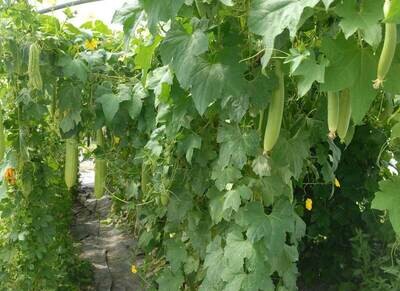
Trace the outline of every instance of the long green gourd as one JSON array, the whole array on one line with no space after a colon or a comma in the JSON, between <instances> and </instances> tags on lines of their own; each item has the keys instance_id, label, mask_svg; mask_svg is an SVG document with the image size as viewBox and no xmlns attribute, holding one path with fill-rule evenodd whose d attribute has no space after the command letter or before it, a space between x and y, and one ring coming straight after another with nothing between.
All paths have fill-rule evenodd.
<instances>
[{"instance_id":1,"label":"long green gourd","mask_svg":"<svg viewBox=\"0 0 400 291\"><path fill-rule=\"evenodd\" d=\"M263 147L264 153L268 153L272 150L276 143L279 137L281 128L285 98L284 93L284 75L282 71L281 62L276 60L275 65L275 73L278 79L278 87L273 93L269 107L269 111L265 133Z\"/></svg>"},{"instance_id":2,"label":"long green gourd","mask_svg":"<svg viewBox=\"0 0 400 291\"><path fill-rule=\"evenodd\" d=\"M39 46L35 43L34 43L30 45L29 53L28 72L29 82L29 86L33 89L42 90L43 84L41 75L40 70L40 57L41 51Z\"/></svg>"},{"instance_id":3,"label":"long green gourd","mask_svg":"<svg viewBox=\"0 0 400 291\"><path fill-rule=\"evenodd\" d=\"M78 165L78 144L77 137L75 136L66 140L66 146L65 167L65 182L69 190L74 186L75 186L77 181Z\"/></svg>"},{"instance_id":4,"label":"long green gourd","mask_svg":"<svg viewBox=\"0 0 400 291\"><path fill-rule=\"evenodd\" d=\"M337 133L342 143L344 143L349 127L351 116L352 111L351 104L351 98L350 93L348 89L346 89L340 92L339 101L339 119L337 129Z\"/></svg>"},{"instance_id":5,"label":"long green gourd","mask_svg":"<svg viewBox=\"0 0 400 291\"><path fill-rule=\"evenodd\" d=\"M101 198L104 194L105 185L106 167L106 160L102 157L96 157L95 164L95 184L94 191L96 198ZM103 148L105 143L104 140L104 136L103 131L104 130L100 129L96 131L96 139L97 147L99 147Z\"/></svg>"},{"instance_id":6,"label":"long green gourd","mask_svg":"<svg viewBox=\"0 0 400 291\"><path fill-rule=\"evenodd\" d=\"M331 140L335 139L338 126L339 118L339 97L337 93L335 92L328 92L327 95L328 101L327 99L328 123L329 133L328 135Z\"/></svg>"},{"instance_id":7,"label":"long green gourd","mask_svg":"<svg viewBox=\"0 0 400 291\"><path fill-rule=\"evenodd\" d=\"M389 71L395 54L397 42L397 28L396 23L385 23L385 35L383 47L380 57L378 65L377 74L377 78L378 79L374 80L373 86L376 90L383 86L383 83L387 74ZM386 0L384 6L384 14L386 18L391 4L391 0Z\"/></svg>"}]
</instances>

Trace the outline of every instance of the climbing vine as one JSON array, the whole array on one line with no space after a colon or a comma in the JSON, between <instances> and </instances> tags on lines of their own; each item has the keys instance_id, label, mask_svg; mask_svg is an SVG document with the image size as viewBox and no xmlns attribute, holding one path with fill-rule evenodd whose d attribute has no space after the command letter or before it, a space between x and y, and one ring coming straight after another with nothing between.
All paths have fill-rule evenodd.
<instances>
[{"instance_id":1,"label":"climbing vine","mask_svg":"<svg viewBox=\"0 0 400 291\"><path fill-rule=\"evenodd\" d=\"M400 184L398 172L400 125L398 80L400 60L395 33L400 13L398 0L299 1L265 0L150 0L130 1L115 12L113 21L122 25L123 33L114 32L100 21L89 21L78 28L67 22L73 15L69 9L65 10L67 19L64 23L51 16L36 14L26 1L1 1L0 75L1 99L6 148L1 169L2 182L0 194L0 269L1 287L24 290L55 290L60 287L79 288L71 278L72 259L65 262L65 253L72 251L68 230L70 204L76 184L77 146L84 150L86 157L96 160L96 196L107 194L114 198L116 215L133 227L145 256L144 264L131 268L143 273L147 290L295 290L300 286L315 286L325 274L343 274L336 278L323 278L327 284L356 289L362 286L377 290L398 286L391 275L399 271L395 242L400 233L398 188ZM378 271L369 273L382 278L380 285L372 279L367 285L354 265L368 265L357 250L375 247L364 242L365 235L387 250L387 259L379 261L377 269L392 268L383 274ZM355 250L352 257L347 252L352 246Z\"/></svg>"}]
</instances>

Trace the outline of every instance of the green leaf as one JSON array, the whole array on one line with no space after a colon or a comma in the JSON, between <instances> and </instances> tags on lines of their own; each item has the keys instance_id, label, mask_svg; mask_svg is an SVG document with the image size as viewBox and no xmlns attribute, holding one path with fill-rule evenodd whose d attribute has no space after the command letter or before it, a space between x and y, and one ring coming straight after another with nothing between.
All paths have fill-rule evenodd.
<instances>
[{"instance_id":1,"label":"green leaf","mask_svg":"<svg viewBox=\"0 0 400 291\"><path fill-rule=\"evenodd\" d=\"M398 76L400 75L400 64L398 63L392 63L391 67L389 71L386 79L383 84L383 85L385 92L388 92L394 94L400 94L400 84Z\"/></svg>"},{"instance_id":2,"label":"green leaf","mask_svg":"<svg viewBox=\"0 0 400 291\"><path fill-rule=\"evenodd\" d=\"M221 280L221 270L225 269L224 252L221 245L221 238L218 234L211 243L207 247L206 256L204 262L204 267L206 270L206 276L201 286L200 290L210 290L210 288L205 288L206 284L208 286L216 287L220 284Z\"/></svg>"},{"instance_id":3,"label":"green leaf","mask_svg":"<svg viewBox=\"0 0 400 291\"><path fill-rule=\"evenodd\" d=\"M391 132L391 139L393 139L400 138L400 123L397 123L392 127Z\"/></svg>"},{"instance_id":4,"label":"green leaf","mask_svg":"<svg viewBox=\"0 0 400 291\"><path fill-rule=\"evenodd\" d=\"M184 265L184 270L185 274L189 275L197 271L199 267L199 259L192 256L189 256L186 260L186 261Z\"/></svg>"},{"instance_id":5,"label":"green leaf","mask_svg":"<svg viewBox=\"0 0 400 291\"><path fill-rule=\"evenodd\" d=\"M247 228L246 234L247 238L250 242L254 243L262 239L263 237L271 235L272 229L271 222L269 218L265 213L262 204L258 202L251 202L239 210L235 219L236 223L243 227Z\"/></svg>"},{"instance_id":6,"label":"green leaf","mask_svg":"<svg viewBox=\"0 0 400 291\"><path fill-rule=\"evenodd\" d=\"M252 1L248 21L251 32L255 33L264 37L264 42L273 45L275 38L287 28L289 31L292 38L294 37L297 31L299 22L300 22L303 11L307 7L314 7L320 0L256 0ZM264 60L264 62L268 62L269 60Z\"/></svg>"},{"instance_id":7,"label":"green leaf","mask_svg":"<svg viewBox=\"0 0 400 291\"><path fill-rule=\"evenodd\" d=\"M376 76L377 60L368 49L363 49L361 53L360 65L357 72L354 73L357 77L354 84L350 89L351 102L352 106L352 118L355 124L360 124L368 111L371 105L377 94L376 90L375 90L371 84L371 80L373 80Z\"/></svg>"},{"instance_id":8,"label":"green leaf","mask_svg":"<svg viewBox=\"0 0 400 291\"><path fill-rule=\"evenodd\" d=\"M184 282L184 278L182 274L180 273L173 273L171 270L164 268L157 280L157 282L159 286L157 290L162 291L180 290L180 288Z\"/></svg>"},{"instance_id":9,"label":"green leaf","mask_svg":"<svg viewBox=\"0 0 400 291\"><path fill-rule=\"evenodd\" d=\"M265 205L270 205L274 203L277 198L285 197L291 200L292 198L292 191L291 184L289 185L284 181L282 176L278 174L274 174L269 176L265 177L259 181L260 183L259 190L262 195Z\"/></svg>"},{"instance_id":10,"label":"green leaf","mask_svg":"<svg viewBox=\"0 0 400 291\"><path fill-rule=\"evenodd\" d=\"M385 22L395 23L400 24L400 0L391 0L391 4L388 12L385 19Z\"/></svg>"},{"instance_id":11,"label":"green leaf","mask_svg":"<svg viewBox=\"0 0 400 291\"><path fill-rule=\"evenodd\" d=\"M110 35L112 34L112 30L103 22L100 20L89 20L81 25L80 28L86 29L106 35Z\"/></svg>"},{"instance_id":12,"label":"green leaf","mask_svg":"<svg viewBox=\"0 0 400 291\"><path fill-rule=\"evenodd\" d=\"M129 39L133 32L135 32L139 24L143 17L143 10L142 6L137 0L132 3L125 3L121 8L117 10L113 16L112 23L119 23L123 25L123 29L125 36Z\"/></svg>"},{"instance_id":13,"label":"green leaf","mask_svg":"<svg viewBox=\"0 0 400 291\"><path fill-rule=\"evenodd\" d=\"M188 234L190 241L192 249L199 255L204 258L207 245L208 245L211 240L211 234L210 229L212 225L211 219L207 213L198 209L199 210L193 210L189 213L187 218L188 222Z\"/></svg>"},{"instance_id":14,"label":"green leaf","mask_svg":"<svg viewBox=\"0 0 400 291\"><path fill-rule=\"evenodd\" d=\"M60 127L63 132L66 133L74 129L78 125L81 120L81 90L78 86L74 86L71 84L67 83L63 84L59 90L59 108L63 113L64 116L60 123Z\"/></svg>"},{"instance_id":15,"label":"green leaf","mask_svg":"<svg viewBox=\"0 0 400 291\"><path fill-rule=\"evenodd\" d=\"M96 101L102 104L102 106L105 117L108 122L111 122L118 111L119 107L119 103L120 103L117 97L113 94L105 94L96 100Z\"/></svg>"},{"instance_id":16,"label":"green leaf","mask_svg":"<svg viewBox=\"0 0 400 291\"><path fill-rule=\"evenodd\" d=\"M380 43L382 36L381 26L380 26L379 22L383 17L383 1L373 0L365 0L361 1L353 0L347 0L338 4L335 8L336 13L342 18L339 24L346 38L348 38L359 30L364 40L372 46L376 48Z\"/></svg>"},{"instance_id":17,"label":"green leaf","mask_svg":"<svg viewBox=\"0 0 400 291\"><path fill-rule=\"evenodd\" d=\"M260 138L255 130L241 131L239 127L234 125L230 125L226 124L218 129L217 141L220 145L220 153L218 161L219 168L224 168L230 164L231 164L238 168L238 169L242 169L247 161L247 156L255 156L260 145Z\"/></svg>"},{"instance_id":18,"label":"green leaf","mask_svg":"<svg viewBox=\"0 0 400 291\"><path fill-rule=\"evenodd\" d=\"M127 101L131 100L132 92L132 88L124 84L120 84L118 87L118 91L117 98L119 102Z\"/></svg>"},{"instance_id":19,"label":"green leaf","mask_svg":"<svg viewBox=\"0 0 400 291\"><path fill-rule=\"evenodd\" d=\"M225 218L228 219L231 215L231 210L233 210L237 212L241 204L242 199L244 200L248 200L252 197L252 193L251 189L244 185L240 185L235 189L227 191L224 196L224 201L222 209L225 213Z\"/></svg>"},{"instance_id":20,"label":"green leaf","mask_svg":"<svg viewBox=\"0 0 400 291\"><path fill-rule=\"evenodd\" d=\"M201 147L201 137L196 134L191 134L187 136L184 139L178 143L178 150L182 152L185 152L186 159L190 164L192 159L194 149L200 149Z\"/></svg>"},{"instance_id":21,"label":"green leaf","mask_svg":"<svg viewBox=\"0 0 400 291\"><path fill-rule=\"evenodd\" d=\"M119 109L121 103L125 101L129 101L130 105L128 111L131 116L135 116L136 112L139 108L132 109L132 103L136 102L136 106L140 107L141 106L138 102L137 98L132 92L132 88L124 84L120 84L118 87L118 93L114 94L107 90L104 92L110 92L101 95L100 97L96 98L96 102L101 104L107 122L112 122L115 116Z\"/></svg>"},{"instance_id":22,"label":"green leaf","mask_svg":"<svg viewBox=\"0 0 400 291\"><path fill-rule=\"evenodd\" d=\"M240 291L242 286L243 281L246 279L246 274L242 273L243 274L235 274L234 278L228 282L228 283L223 290L224 291Z\"/></svg>"},{"instance_id":23,"label":"green leaf","mask_svg":"<svg viewBox=\"0 0 400 291\"><path fill-rule=\"evenodd\" d=\"M38 15L38 18L40 22L41 26L41 27L44 31L48 33L57 34L60 29L60 23L58 19L56 17L42 14L43 15Z\"/></svg>"},{"instance_id":24,"label":"green leaf","mask_svg":"<svg viewBox=\"0 0 400 291\"><path fill-rule=\"evenodd\" d=\"M76 111L80 109L81 107L81 90L82 89L77 86L73 86L72 84L66 84L62 85L59 91L59 109L65 112L66 111Z\"/></svg>"},{"instance_id":25,"label":"green leaf","mask_svg":"<svg viewBox=\"0 0 400 291\"><path fill-rule=\"evenodd\" d=\"M224 98L221 103L221 107L228 112L228 116L229 120L239 123L245 115L249 107L249 97L246 92L242 94L238 93L236 96L232 95L228 95L230 96Z\"/></svg>"},{"instance_id":26,"label":"green leaf","mask_svg":"<svg viewBox=\"0 0 400 291\"><path fill-rule=\"evenodd\" d=\"M399 192L400 186L400 176L394 176L389 179L382 181L379 184L380 191L376 193L371 205L372 208L380 210L387 210L389 214L390 221L396 234L400 236L400 210L399 212L400 198Z\"/></svg>"},{"instance_id":27,"label":"green leaf","mask_svg":"<svg viewBox=\"0 0 400 291\"><path fill-rule=\"evenodd\" d=\"M272 281L270 276L271 272L271 268L269 264L265 259L267 255L265 246L263 242L261 242L254 244L254 250L252 256L248 260L246 264L248 272L247 276L242 284L242 290L251 291L257 291L262 290L264 291L275 290L275 287Z\"/></svg>"},{"instance_id":28,"label":"green leaf","mask_svg":"<svg viewBox=\"0 0 400 291\"><path fill-rule=\"evenodd\" d=\"M242 199L245 200L249 200L251 199L253 195L253 191L247 186L245 185L241 185L237 187L235 191L239 192Z\"/></svg>"},{"instance_id":29,"label":"green leaf","mask_svg":"<svg viewBox=\"0 0 400 291\"><path fill-rule=\"evenodd\" d=\"M175 195L171 195L170 201L168 205L167 220L170 222L177 223L181 223L187 214L189 210L193 208L193 201L191 197L185 192L180 191L180 192L175 193Z\"/></svg>"},{"instance_id":30,"label":"green leaf","mask_svg":"<svg viewBox=\"0 0 400 291\"><path fill-rule=\"evenodd\" d=\"M252 166L252 168L255 174L256 174L261 177L270 175L271 173L271 166L268 159L265 155L260 155L253 161Z\"/></svg>"},{"instance_id":31,"label":"green leaf","mask_svg":"<svg viewBox=\"0 0 400 291\"><path fill-rule=\"evenodd\" d=\"M165 0L161 1L157 0L141 0L143 7L147 14L148 18L148 25L150 30L153 34L157 32L157 26L160 21L166 22L171 19L175 17L186 0Z\"/></svg>"},{"instance_id":32,"label":"green leaf","mask_svg":"<svg viewBox=\"0 0 400 291\"><path fill-rule=\"evenodd\" d=\"M291 173L295 179L299 178L302 172L304 160L310 155L309 149L311 145L308 137L306 132L300 132L294 137L288 140L284 138L280 138L277 145L272 153L272 159L274 164L283 168L286 166L289 166L289 171L284 171L287 173Z\"/></svg>"},{"instance_id":33,"label":"green leaf","mask_svg":"<svg viewBox=\"0 0 400 291\"><path fill-rule=\"evenodd\" d=\"M301 55L305 55L300 60L297 64L297 62L292 62L291 65L292 75L298 77L298 91L299 97L303 97L311 88L312 84L316 81L320 83L323 83L325 79L325 67L327 66L327 62L324 58L319 64L315 59L314 54L309 54L311 52L307 51Z\"/></svg>"},{"instance_id":34,"label":"green leaf","mask_svg":"<svg viewBox=\"0 0 400 291\"><path fill-rule=\"evenodd\" d=\"M168 66L162 66L164 67L159 67L152 71L149 75L146 86L150 89L153 90L155 94L158 99L165 100L169 98L172 82L173 84L173 76Z\"/></svg>"},{"instance_id":35,"label":"green leaf","mask_svg":"<svg viewBox=\"0 0 400 291\"><path fill-rule=\"evenodd\" d=\"M200 115L203 115L207 108L212 104L219 99L223 99L223 107L230 99L234 103L239 103L233 107L246 107L248 91L248 83L244 77L244 75L247 67L240 63L239 64L238 51L236 47L227 47L217 55L214 62L210 62L201 58L198 58L197 64L193 71L190 81L192 88L192 97L196 108ZM236 108L232 116L237 117L242 112L241 108Z\"/></svg>"},{"instance_id":36,"label":"green leaf","mask_svg":"<svg viewBox=\"0 0 400 291\"><path fill-rule=\"evenodd\" d=\"M237 212L241 204L241 199L240 192L235 190L230 190L232 191L228 191L224 196L223 211L229 210L233 209L236 213Z\"/></svg>"},{"instance_id":37,"label":"green leaf","mask_svg":"<svg viewBox=\"0 0 400 291\"><path fill-rule=\"evenodd\" d=\"M339 91L353 86L357 78L359 77L361 57L361 52L356 42L351 40L345 40L341 34L337 39L333 39L327 37L322 40L322 46L321 50L326 56L329 61L329 65L325 71L325 82L321 86L322 91Z\"/></svg>"},{"instance_id":38,"label":"green leaf","mask_svg":"<svg viewBox=\"0 0 400 291\"><path fill-rule=\"evenodd\" d=\"M135 61L135 65L137 69L141 69L143 70L145 75L146 75L151 66L155 51L160 43L162 39L161 37L157 35L154 39L152 43L148 45L141 43L138 47L136 51Z\"/></svg>"},{"instance_id":39,"label":"green leaf","mask_svg":"<svg viewBox=\"0 0 400 291\"><path fill-rule=\"evenodd\" d=\"M208 196L210 200L209 205L209 209L210 215L214 224L217 224L222 220L224 212L223 207L224 207L225 199L225 194L219 191L214 187L213 187L207 192L207 196Z\"/></svg>"},{"instance_id":40,"label":"green leaf","mask_svg":"<svg viewBox=\"0 0 400 291\"><path fill-rule=\"evenodd\" d=\"M170 137L174 137L182 127L186 128L190 127L190 125L192 118L188 113L189 110L194 112L194 106L192 100L185 91L184 92L176 82L171 88L171 95L174 99L174 103L172 107L172 111L170 117L170 119L167 124L167 135Z\"/></svg>"},{"instance_id":41,"label":"green leaf","mask_svg":"<svg viewBox=\"0 0 400 291\"><path fill-rule=\"evenodd\" d=\"M227 234L226 243L224 250L224 259L226 260L228 267L227 271L231 274L234 273L242 273L244 264L244 259L250 258L253 253L253 247L250 241L244 239L242 233L235 230Z\"/></svg>"},{"instance_id":42,"label":"green leaf","mask_svg":"<svg viewBox=\"0 0 400 291\"><path fill-rule=\"evenodd\" d=\"M234 183L239 179L242 177L240 170L236 168L229 166L227 167L222 169L219 167L214 167L212 174L212 179L215 180L215 184L217 188L221 191L227 187L225 186L229 183Z\"/></svg>"},{"instance_id":43,"label":"green leaf","mask_svg":"<svg viewBox=\"0 0 400 291\"><path fill-rule=\"evenodd\" d=\"M158 140L149 140L145 146L145 149L149 150L154 156L159 157L161 155L163 148L160 144Z\"/></svg>"},{"instance_id":44,"label":"green leaf","mask_svg":"<svg viewBox=\"0 0 400 291\"><path fill-rule=\"evenodd\" d=\"M352 99L352 116L356 124L361 123L363 118L368 111L377 93L370 84L372 80L376 78L376 70L377 62L376 58L369 49L359 49L357 44L353 41L347 41L342 37L338 37L337 41L329 38L323 39L322 50L329 59L330 65L326 68L325 83L321 84L321 89L325 91L338 91L349 88Z\"/></svg>"},{"instance_id":45,"label":"green leaf","mask_svg":"<svg viewBox=\"0 0 400 291\"><path fill-rule=\"evenodd\" d=\"M190 85L190 80L194 70L198 61L197 57L208 50L208 39L205 33L199 29L195 29L192 33L188 33L182 26L175 25L167 34L160 47L160 52L164 64L170 64L174 71L182 87L187 89Z\"/></svg>"},{"instance_id":46,"label":"green leaf","mask_svg":"<svg viewBox=\"0 0 400 291\"><path fill-rule=\"evenodd\" d=\"M84 62L78 59L72 59L71 57L67 56L62 56L58 62L58 65L61 66L65 77L77 77L81 82L85 82L87 79L87 74L89 70Z\"/></svg>"},{"instance_id":47,"label":"green leaf","mask_svg":"<svg viewBox=\"0 0 400 291\"><path fill-rule=\"evenodd\" d=\"M71 111L67 113L61 121L60 123L60 127L63 132L66 133L74 129L81 121L80 109L76 111Z\"/></svg>"},{"instance_id":48,"label":"green leaf","mask_svg":"<svg viewBox=\"0 0 400 291\"><path fill-rule=\"evenodd\" d=\"M341 155L341 151L340 150L333 141L328 141L331 153L330 154L329 149L324 146L320 145L316 148L316 155L319 165L321 165L321 173L326 184L327 183L333 183L335 176L335 172L339 163Z\"/></svg>"},{"instance_id":49,"label":"green leaf","mask_svg":"<svg viewBox=\"0 0 400 291\"><path fill-rule=\"evenodd\" d=\"M334 141L330 140L328 141L329 145L329 148L332 154L331 163L332 161L332 172L335 172L337 169L339 165L339 163L341 159L342 153L339 147L336 145Z\"/></svg>"},{"instance_id":50,"label":"green leaf","mask_svg":"<svg viewBox=\"0 0 400 291\"><path fill-rule=\"evenodd\" d=\"M295 229L295 218L292 206L290 202L286 199L281 199L276 203L274 205L273 210L271 214L269 215L271 224L271 235L264 238L267 246L271 264L273 270L280 270L284 269L282 266L282 256L285 256L286 238L286 233L293 233ZM293 259L289 261L285 260L286 262L285 266L289 267L298 259L294 257Z\"/></svg>"},{"instance_id":51,"label":"green leaf","mask_svg":"<svg viewBox=\"0 0 400 291\"><path fill-rule=\"evenodd\" d=\"M133 91L132 97L128 105L128 113L132 120L135 120L139 115L142 109L143 105L143 99L147 98L147 93L141 83L138 83L134 86Z\"/></svg>"},{"instance_id":52,"label":"green leaf","mask_svg":"<svg viewBox=\"0 0 400 291\"><path fill-rule=\"evenodd\" d=\"M250 82L249 81L250 101L250 105L254 108L252 108L257 114L261 111L267 108L270 101L270 97L272 93L276 88L278 82L277 81L275 74L271 74L267 77L260 73L255 79Z\"/></svg>"},{"instance_id":53,"label":"green leaf","mask_svg":"<svg viewBox=\"0 0 400 291\"><path fill-rule=\"evenodd\" d=\"M191 80L192 86L192 96L196 109L202 116L206 110L212 103L221 98L224 86L225 80L226 73L227 68L223 64L219 63L209 63L203 60L197 64L195 70Z\"/></svg>"},{"instance_id":54,"label":"green leaf","mask_svg":"<svg viewBox=\"0 0 400 291\"><path fill-rule=\"evenodd\" d=\"M185 246L183 242L178 240L168 240L166 243L166 258L170 264L172 272L175 273L181 268L182 264L186 261L187 257L187 252Z\"/></svg>"}]
</instances>

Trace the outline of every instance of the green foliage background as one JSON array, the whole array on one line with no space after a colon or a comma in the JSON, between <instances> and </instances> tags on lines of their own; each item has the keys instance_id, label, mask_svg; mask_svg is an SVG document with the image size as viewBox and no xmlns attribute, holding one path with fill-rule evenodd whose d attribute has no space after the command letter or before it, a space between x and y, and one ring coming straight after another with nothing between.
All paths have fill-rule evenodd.
<instances>
[{"instance_id":1,"label":"green foliage background","mask_svg":"<svg viewBox=\"0 0 400 291\"><path fill-rule=\"evenodd\" d=\"M6 188L4 180L0 200L1 288L31 290L70 290L77 287L75 261L64 254L73 252L68 232L71 198L62 182L62 142L77 133L85 148L100 128L106 131L106 145L88 153L89 157L102 157L108 161L107 192L114 197L116 214L133 227L146 258L139 270L149 275L144 283L146 290L293 290L321 285L334 290L397 290L399 272L395 242L399 232L398 190L400 182L393 162L399 159L399 84L400 52L396 56L382 90L372 88L382 44L383 1L253 0L142 0L129 2L115 12L114 21L123 24L124 34L114 33L100 21L90 21L78 28L49 16L35 14L25 1L2 1L0 33L2 105L9 149L2 165L17 167L17 185ZM270 154L263 153L262 142L270 96L278 88L273 64L282 61L285 74L285 108L281 134L277 144ZM327 139L326 92L349 89L352 101L352 122L344 144ZM34 42L41 47L40 66L43 90L30 88L27 70L28 48ZM387 21L398 21L397 0ZM304 203L307 198L313 199L313 210L305 210ZM33 186L28 195L24 194L23 187L27 181Z\"/></svg>"}]
</instances>

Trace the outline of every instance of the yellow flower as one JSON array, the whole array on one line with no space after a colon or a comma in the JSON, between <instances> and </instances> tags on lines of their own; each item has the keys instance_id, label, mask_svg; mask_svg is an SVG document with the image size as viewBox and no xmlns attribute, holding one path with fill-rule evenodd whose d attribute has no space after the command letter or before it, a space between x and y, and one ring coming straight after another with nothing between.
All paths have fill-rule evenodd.
<instances>
[{"instance_id":1,"label":"yellow flower","mask_svg":"<svg viewBox=\"0 0 400 291\"><path fill-rule=\"evenodd\" d=\"M96 39L92 39L90 40L86 40L84 44L85 48L89 50L94 50L96 49L98 45L98 41Z\"/></svg>"},{"instance_id":2,"label":"yellow flower","mask_svg":"<svg viewBox=\"0 0 400 291\"><path fill-rule=\"evenodd\" d=\"M114 144L117 145L120 143L120 138L116 136L114 136Z\"/></svg>"},{"instance_id":3,"label":"yellow flower","mask_svg":"<svg viewBox=\"0 0 400 291\"><path fill-rule=\"evenodd\" d=\"M138 272L136 265L132 265L131 267L131 271L134 275L135 274Z\"/></svg>"},{"instance_id":4,"label":"yellow flower","mask_svg":"<svg viewBox=\"0 0 400 291\"><path fill-rule=\"evenodd\" d=\"M337 188L340 188L341 186L341 185L338 179L336 178L335 177L334 183Z\"/></svg>"},{"instance_id":5,"label":"yellow flower","mask_svg":"<svg viewBox=\"0 0 400 291\"><path fill-rule=\"evenodd\" d=\"M311 198L307 198L305 202L305 208L309 211L311 211L313 207L313 202Z\"/></svg>"},{"instance_id":6,"label":"yellow flower","mask_svg":"<svg viewBox=\"0 0 400 291\"><path fill-rule=\"evenodd\" d=\"M8 167L5 172L4 177L8 184L13 185L17 184L16 183L16 172L14 168L10 167Z\"/></svg>"}]
</instances>

